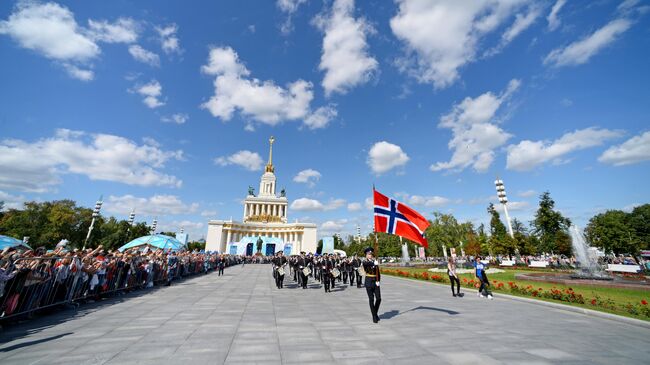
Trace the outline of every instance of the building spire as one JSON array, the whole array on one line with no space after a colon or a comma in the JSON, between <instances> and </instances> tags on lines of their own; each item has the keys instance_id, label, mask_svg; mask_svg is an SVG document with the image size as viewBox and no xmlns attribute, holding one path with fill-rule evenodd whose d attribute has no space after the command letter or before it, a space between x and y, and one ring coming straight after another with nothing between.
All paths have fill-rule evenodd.
<instances>
[{"instance_id":1,"label":"building spire","mask_svg":"<svg viewBox=\"0 0 650 365\"><path fill-rule=\"evenodd\" d=\"M272 150L273 144L275 140L273 136L271 136L269 140L270 145L269 154L269 159L265 169L265 172L269 172L274 173L274 168L272 162Z\"/></svg>"}]
</instances>

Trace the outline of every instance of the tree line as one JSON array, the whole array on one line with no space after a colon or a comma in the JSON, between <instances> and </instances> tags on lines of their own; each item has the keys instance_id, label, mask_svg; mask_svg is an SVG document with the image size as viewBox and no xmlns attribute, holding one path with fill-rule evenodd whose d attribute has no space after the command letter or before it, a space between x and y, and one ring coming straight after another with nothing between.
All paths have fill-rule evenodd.
<instances>
[{"instance_id":1,"label":"tree line","mask_svg":"<svg viewBox=\"0 0 650 365\"><path fill-rule=\"evenodd\" d=\"M460 222L451 214L433 212L433 218L424 234L430 246L424 250L427 256L443 257L443 244L447 251L453 247L459 256L463 250L466 255L515 255L517 251L522 255L536 255L544 253L572 256L571 236L568 230L573 222L555 209L555 202L548 191L539 195L539 204L533 219L527 225L517 219L512 219L513 238L509 235L507 229L494 205L490 203L487 208L487 213L490 218L489 227L481 224L476 228L472 222ZM590 246L599 248L608 253L637 255L640 250L650 249L650 203L636 207L629 213L619 210L610 210L593 216L585 229L585 237ZM374 246L376 238L380 256L401 257L401 247L399 237L383 233L372 233L358 242L353 236L349 236L344 250L350 255L356 254L362 255L365 247ZM409 245L411 256L419 246L407 240L403 241Z\"/></svg>"}]
</instances>

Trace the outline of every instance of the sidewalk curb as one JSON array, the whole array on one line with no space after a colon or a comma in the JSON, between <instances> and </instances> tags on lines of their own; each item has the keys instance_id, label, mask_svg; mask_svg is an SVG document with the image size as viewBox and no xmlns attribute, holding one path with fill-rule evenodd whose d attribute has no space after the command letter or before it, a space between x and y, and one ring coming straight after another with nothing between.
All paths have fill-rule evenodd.
<instances>
[{"instance_id":1,"label":"sidewalk curb","mask_svg":"<svg viewBox=\"0 0 650 365\"><path fill-rule=\"evenodd\" d=\"M556 309L581 314L588 316L600 318L645 328L650 329L650 321L645 321L604 312L562 304L549 302L499 293L497 298L501 298L516 301L537 305L544 306ZM400 277L386 274L385 276L412 282L419 282L423 284L432 284L434 285L448 287L447 285L436 282L425 282L421 280ZM463 288L464 291L478 292L477 290L469 288Z\"/></svg>"}]
</instances>

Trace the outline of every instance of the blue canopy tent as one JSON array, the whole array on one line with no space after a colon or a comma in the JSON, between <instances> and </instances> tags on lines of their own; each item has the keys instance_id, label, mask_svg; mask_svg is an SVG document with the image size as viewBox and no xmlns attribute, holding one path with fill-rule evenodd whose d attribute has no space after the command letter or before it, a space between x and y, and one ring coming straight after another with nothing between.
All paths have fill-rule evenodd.
<instances>
[{"instance_id":1,"label":"blue canopy tent","mask_svg":"<svg viewBox=\"0 0 650 365\"><path fill-rule=\"evenodd\" d=\"M8 247L20 247L28 249L31 249L31 247L22 241L18 239L12 237L1 235L0 236L0 250L3 250Z\"/></svg>"},{"instance_id":2,"label":"blue canopy tent","mask_svg":"<svg viewBox=\"0 0 650 365\"><path fill-rule=\"evenodd\" d=\"M174 238L169 236L158 234L140 237L124 245L118 249L121 252L127 249L143 246L150 247L156 249L161 249L166 250L171 249L175 251L185 249L185 246L181 242Z\"/></svg>"}]
</instances>

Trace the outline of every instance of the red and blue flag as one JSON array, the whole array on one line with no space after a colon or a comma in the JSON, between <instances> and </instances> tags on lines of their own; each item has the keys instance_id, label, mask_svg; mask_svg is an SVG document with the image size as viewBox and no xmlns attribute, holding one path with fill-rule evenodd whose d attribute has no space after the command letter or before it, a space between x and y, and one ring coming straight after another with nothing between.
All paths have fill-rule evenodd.
<instances>
[{"instance_id":1,"label":"red and blue flag","mask_svg":"<svg viewBox=\"0 0 650 365\"><path fill-rule=\"evenodd\" d=\"M421 214L402 203L396 200L386 196L373 189L374 201L374 220L375 232L383 232L403 237L420 244L425 247L428 247L428 243L424 235L425 230L430 224Z\"/></svg>"}]
</instances>

